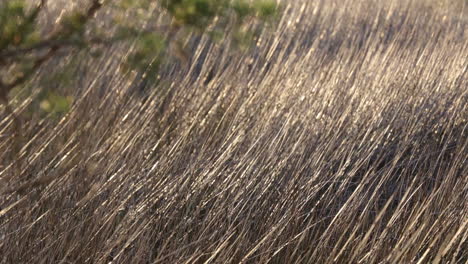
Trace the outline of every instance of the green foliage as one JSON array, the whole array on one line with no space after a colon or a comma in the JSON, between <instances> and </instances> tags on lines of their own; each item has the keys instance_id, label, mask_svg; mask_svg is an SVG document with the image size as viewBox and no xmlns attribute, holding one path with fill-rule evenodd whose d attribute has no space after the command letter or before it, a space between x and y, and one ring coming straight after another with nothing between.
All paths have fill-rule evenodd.
<instances>
[{"instance_id":1,"label":"green foliage","mask_svg":"<svg viewBox=\"0 0 468 264\"><path fill-rule=\"evenodd\" d=\"M15 46L26 45L30 45L38 41L38 33L35 26L35 20L38 14L38 10L34 10L28 14L26 12L26 8L24 0L16 0L12 1L9 1L0 7L0 50Z\"/></svg>"},{"instance_id":2,"label":"green foliage","mask_svg":"<svg viewBox=\"0 0 468 264\"><path fill-rule=\"evenodd\" d=\"M64 31L62 37L65 37L69 35L74 33L81 34L84 32L86 24L86 17L82 14L78 12L76 12L67 16L63 19L62 24L64 27Z\"/></svg>"},{"instance_id":3,"label":"green foliage","mask_svg":"<svg viewBox=\"0 0 468 264\"><path fill-rule=\"evenodd\" d=\"M242 19L248 17L257 17L261 19L266 20L277 17L278 11L278 6L274 0L263 0L255 1L252 3L246 0L236 0L232 5L232 7L235 11L238 16Z\"/></svg>"},{"instance_id":4,"label":"green foliage","mask_svg":"<svg viewBox=\"0 0 468 264\"><path fill-rule=\"evenodd\" d=\"M162 2L162 6L167 9L169 13L173 16L176 22L181 25L191 26L197 28L202 29L208 26L208 25L213 19L217 15L221 15L225 10L227 8L226 1L220 0L169 0Z\"/></svg>"},{"instance_id":5,"label":"green foliage","mask_svg":"<svg viewBox=\"0 0 468 264\"><path fill-rule=\"evenodd\" d=\"M46 90L45 93L41 94L40 99L40 109L45 112L51 114L55 116L59 116L69 111L70 108L73 101L73 97L69 96L64 96L57 93L53 91L50 91Z\"/></svg>"},{"instance_id":6,"label":"green foliage","mask_svg":"<svg viewBox=\"0 0 468 264\"><path fill-rule=\"evenodd\" d=\"M246 49L255 41L261 31L260 26L271 22L278 12L278 6L274 0L162 0L157 2L149 0L127 0L111 1L87 0L88 9L83 11L72 10L62 17L58 27L51 32L43 32L48 30L41 27L37 18L43 9L45 1L30 2L23 0L8 0L0 4L0 96L7 94L15 88L24 84L38 69L43 63L58 56L59 52L72 55L84 50L94 57L100 56L103 47L123 42L133 46L133 52L127 56L123 69L127 71L134 70L139 72L148 80L155 81L162 65L167 62L167 58L174 56L186 64L189 60L189 52L185 50L180 34L207 34L216 41L221 41L229 35L237 48ZM40 104L42 110L57 113L68 109L69 100L51 91L47 92ZM98 10L109 8L104 14L111 17L115 23L112 30L99 30L99 23L92 22ZM148 29L143 25L150 24L151 10L162 10L163 21L167 21L167 25L156 25L156 29ZM64 69L64 74L57 74L64 86L73 76L69 76ZM101 34L107 31L111 34Z\"/></svg>"},{"instance_id":7,"label":"green foliage","mask_svg":"<svg viewBox=\"0 0 468 264\"><path fill-rule=\"evenodd\" d=\"M165 0L161 2L163 7L174 17L175 21L178 25L189 26L200 29L205 30L210 24L214 22L215 18L219 21L218 23L225 23L228 19L232 18L232 12L237 19L239 25L245 22L244 18L256 18L265 21L276 16L277 15L278 7L275 1L271 0L260 0L256 1L238 0L231 1L227 0Z\"/></svg>"},{"instance_id":8,"label":"green foliage","mask_svg":"<svg viewBox=\"0 0 468 264\"><path fill-rule=\"evenodd\" d=\"M166 10L172 19L169 31L180 32L181 27L186 32L200 33L209 35L215 41L220 41L224 39L227 31L231 31L234 46L244 51L249 48L261 32L258 26L272 21L277 14L278 10L277 4L272 0L249 1L245 0L164 0L160 2L162 8ZM165 55L173 55L185 64L188 60L188 53L184 49L180 39L171 39L168 44L164 34L146 34L126 24L119 27L117 35L120 38L136 38L136 49L128 58L123 69L128 70L133 69L146 72L145 76L156 76L159 69L164 63ZM125 10L130 9L143 10L149 8L150 1L141 0L135 1L122 0L119 6ZM257 20L257 27L248 27L250 22Z\"/></svg>"},{"instance_id":9,"label":"green foliage","mask_svg":"<svg viewBox=\"0 0 468 264\"><path fill-rule=\"evenodd\" d=\"M166 48L166 42L163 36L159 34L152 33L143 34L137 38L135 47L135 51L131 53L124 64L124 70L130 70L134 69L138 71L145 72L145 76L147 76L150 80L154 80L161 65L164 61L164 55Z\"/></svg>"},{"instance_id":10,"label":"green foliage","mask_svg":"<svg viewBox=\"0 0 468 264\"><path fill-rule=\"evenodd\" d=\"M253 13L253 9L251 5L245 0L236 0L233 4L233 10L236 12L240 19L242 19L252 14Z\"/></svg>"},{"instance_id":11,"label":"green foliage","mask_svg":"<svg viewBox=\"0 0 468 264\"><path fill-rule=\"evenodd\" d=\"M85 55L83 51L71 57L67 61L57 67L56 70L47 74L41 75L37 82L34 83L35 87L28 83L22 90L27 89L26 93L20 94L16 91L18 100L36 92L38 93L34 97L35 99L25 112L27 116L31 117L35 115L57 118L68 112L73 102L73 97L69 93L64 91L69 91L68 87L72 87L75 83L75 77L78 72L81 58Z\"/></svg>"},{"instance_id":12,"label":"green foliage","mask_svg":"<svg viewBox=\"0 0 468 264\"><path fill-rule=\"evenodd\" d=\"M253 3L253 9L255 10L255 14L259 17L266 20L271 18L275 18L278 14L278 10L276 2L273 0L260 0L262 1L257 1Z\"/></svg>"},{"instance_id":13,"label":"green foliage","mask_svg":"<svg viewBox=\"0 0 468 264\"><path fill-rule=\"evenodd\" d=\"M252 45L256 38L256 34L253 32L240 29L239 29L234 32L233 37L234 45L238 48L242 50L245 50Z\"/></svg>"}]
</instances>

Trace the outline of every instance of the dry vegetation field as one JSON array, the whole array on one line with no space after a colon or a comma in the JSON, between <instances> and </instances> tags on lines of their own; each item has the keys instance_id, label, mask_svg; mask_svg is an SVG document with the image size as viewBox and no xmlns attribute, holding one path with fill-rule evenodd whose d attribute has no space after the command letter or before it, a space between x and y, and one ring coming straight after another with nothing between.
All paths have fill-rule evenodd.
<instances>
[{"instance_id":1,"label":"dry vegetation field","mask_svg":"<svg viewBox=\"0 0 468 264\"><path fill-rule=\"evenodd\" d=\"M75 100L70 112L59 118L27 113L35 94L14 104L14 111L22 120L20 147L12 137L14 123L2 106L0 116L0 263L465 263L468 259L468 3L463 0L361 0L283 0L283 15L273 32L266 32L251 51L240 53L210 42L208 38L193 38L190 43L193 56L189 65L173 62L161 72L162 81L156 88L142 81L139 75L122 75L118 70L121 47L110 48L99 61L83 57L71 83L57 89L73 94ZM48 74L48 67L61 67L57 62L50 62L38 75Z\"/></svg>"}]
</instances>

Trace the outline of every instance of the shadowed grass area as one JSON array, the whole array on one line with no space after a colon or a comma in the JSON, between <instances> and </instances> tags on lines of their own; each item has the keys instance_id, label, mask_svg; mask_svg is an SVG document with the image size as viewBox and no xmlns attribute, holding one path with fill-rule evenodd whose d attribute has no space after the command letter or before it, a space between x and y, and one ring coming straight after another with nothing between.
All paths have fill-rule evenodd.
<instances>
[{"instance_id":1,"label":"shadowed grass area","mask_svg":"<svg viewBox=\"0 0 468 264\"><path fill-rule=\"evenodd\" d=\"M187 40L193 54L188 66L174 62L161 70L161 81L153 86L136 73L120 73L121 59L128 52L121 46L109 48L99 60L84 56L77 60L73 81L56 89L74 97L72 108L63 116L46 116L33 111L36 94L18 95L13 111L22 118L21 143L19 148L13 139L14 123L10 115L0 111L0 263L362 263L463 263L467 260L468 212L468 132L468 66L467 6L465 1L379 1L297 0L283 2L284 12L276 31L264 34L252 51L238 54L200 37ZM64 61L52 61L42 67L38 76L44 75ZM40 85L34 78L28 85Z\"/></svg>"}]
</instances>

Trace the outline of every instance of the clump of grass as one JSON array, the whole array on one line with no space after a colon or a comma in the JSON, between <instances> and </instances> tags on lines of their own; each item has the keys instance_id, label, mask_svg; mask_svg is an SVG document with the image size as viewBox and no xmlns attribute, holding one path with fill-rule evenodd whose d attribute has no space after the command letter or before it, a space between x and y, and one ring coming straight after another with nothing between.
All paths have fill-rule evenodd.
<instances>
[{"instance_id":1,"label":"clump of grass","mask_svg":"<svg viewBox=\"0 0 468 264\"><path fill-rule=\"evenodd\" d=\"M468 46L466 8L448 8L431 1L400 0L394 5L372 1L315 1L299 0L287 2L276 34L265 34L253 51L238 56L203 39L190 40L193 52L192 64L186 68L173 63L163 70L157 88L141 82L138 76L122 75L118 70L120 49L111 49L100 59L84 60L76 70L77 79L66 88L74 98L70 110L58 120L36 115L23 119L22 147L12 160L11 151L15 144L9 135L14 124L10 115L2 114L0 121L0 263L103 263L462 263L466 258L468 175L467 156ZM14 113L19 115L28 109L31 99L15 105ZM44 75L53 63L42 68ZM15 164L21 164L19 175Z\"/></svg>"}]
</instances>

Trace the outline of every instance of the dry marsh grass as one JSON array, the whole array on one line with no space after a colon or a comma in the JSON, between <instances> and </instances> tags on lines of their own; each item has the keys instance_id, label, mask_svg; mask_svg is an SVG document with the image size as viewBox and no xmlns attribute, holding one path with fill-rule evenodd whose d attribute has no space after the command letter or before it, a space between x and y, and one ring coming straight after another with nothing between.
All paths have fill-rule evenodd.
<instances>
[{"instance_id":1,"label":"dry marsh grass","mask_svg":"<svg viewBox=\"0 0 468 264\"><path fill-rule=\"evenodd\" d=\"M76 96L72 109L59 120L35 115L23 117L22 146L14 156L13 119L3 112L0 116L0 263L440 263L466 263L468 256L468 143L467 139L468 97L468 7L465 1L380 1L296 0L283 2L284 12L274 32L264 34L259 44L247 53L234 54L204 38L192 39L193 59L188 67L172 64L162 72L164 81L156 88L141 82L141 76L124 76L118 72L120 48L110 49L101 60L82 59L72 84L61 88ZM15 111L20 117L32 101L33 96L15 105Z\"/></svg>"}]
</instances>

